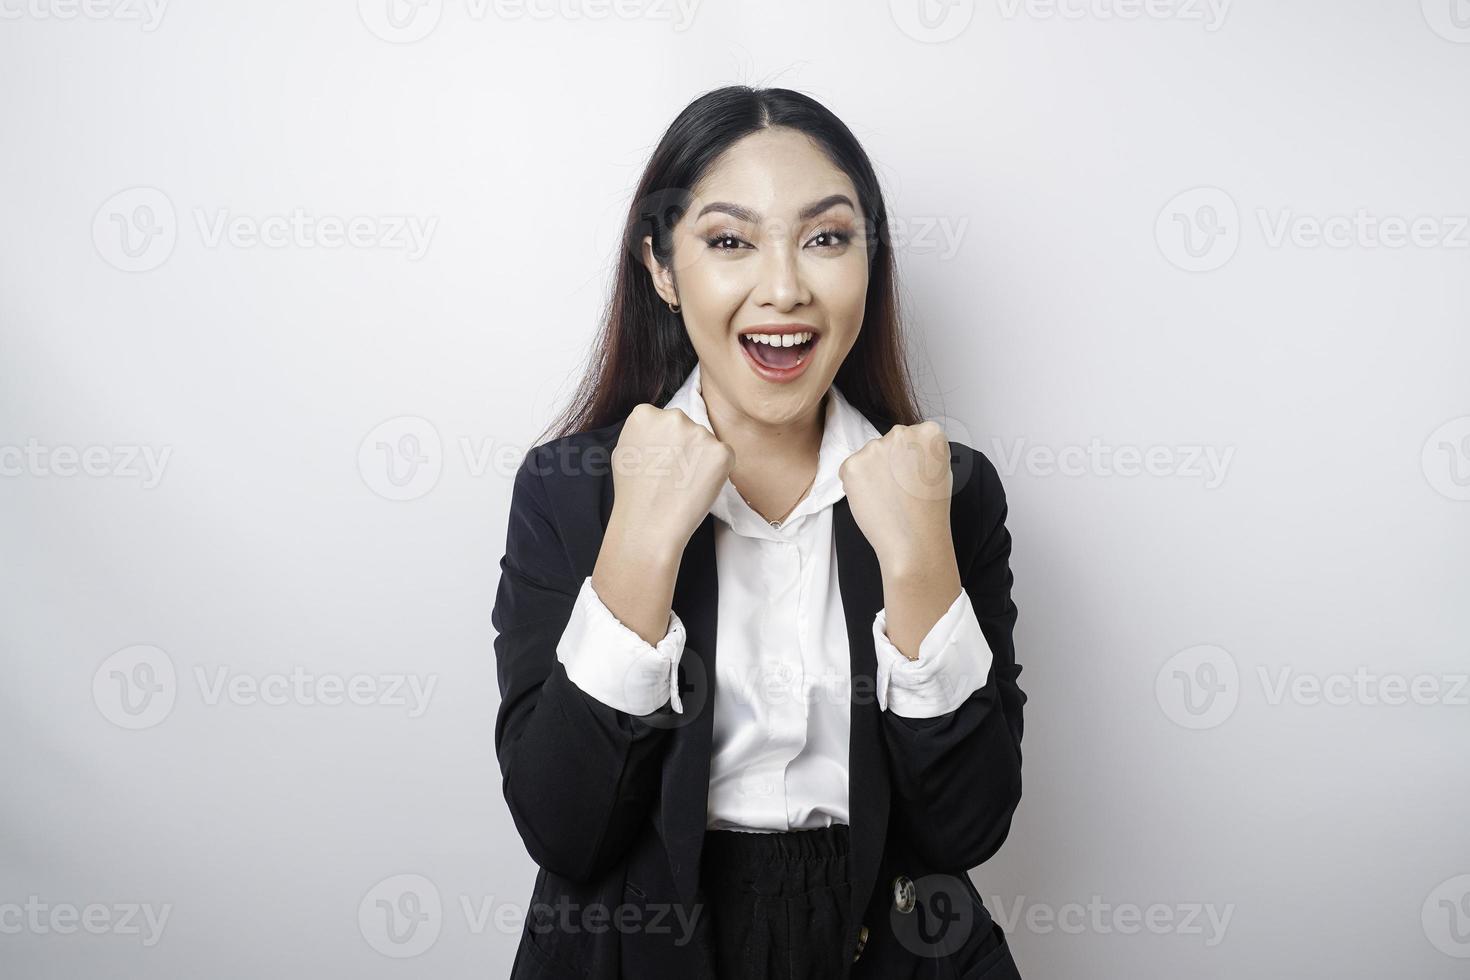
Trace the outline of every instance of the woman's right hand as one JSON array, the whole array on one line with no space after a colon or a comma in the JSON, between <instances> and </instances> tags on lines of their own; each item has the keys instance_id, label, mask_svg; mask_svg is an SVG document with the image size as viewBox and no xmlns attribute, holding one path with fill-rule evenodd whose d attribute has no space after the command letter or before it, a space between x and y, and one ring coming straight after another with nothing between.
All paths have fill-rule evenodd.
<instances>
[{"instance_id":1,"label":"woman's right hand","mask_svg":"<svg viewBox=\"0 0 1470 980\"><path fill-rule=\"evenodd\" d=\"M661 409L647 402L635 406L625 421L612 456L614 476L614 504L592 577L593 590L610 612L652 646L668 633L673 593L687 543L702 522L730 473L735 451L678 409Z\"/></svg>"},{"instance_id":2,"label":"woman's right hand","mask_svg":"<svg viewBox=\"0 0 1470 980\"><path fill-rule=\"evenodd\" d=\"M612 455L614 475L614 509L610 520L631 540L640 540L676 558L681 556L690 537L702 522L730 474L735 461L734 450L678 409L664 409L645 402L634 407L626 420Z\"/></svg>"}]
</instances>

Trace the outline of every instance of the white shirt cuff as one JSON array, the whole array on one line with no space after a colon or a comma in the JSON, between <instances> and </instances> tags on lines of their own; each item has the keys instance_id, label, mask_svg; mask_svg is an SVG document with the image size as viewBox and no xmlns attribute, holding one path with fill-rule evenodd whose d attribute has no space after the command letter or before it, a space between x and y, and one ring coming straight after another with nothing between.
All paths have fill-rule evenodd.
<instances>
[{"instance_id":1,"label":"white shirt cuff","mask_svg":"<svg viewBox=\"0 0 1470 980\"><path fill-rule=\"evenodd\" d=\"M557 646L557 655L572 682L588 695L613 708L636 716L650 714L669 701L674 711L682 714L683 708L679 693L677 669L685 644L686 631L678 615L671 610L669 629L656 646L648 644L641 636L617 619L596 594L589 574L582 583L570 617Z\"/></svg>"},{"instance_id":2,"label":"white shirt cuff","mask_svg":"<svg viewBox=\"0 0 1470 980\"><path fill-rule=\"evenodd\" d=\"M877 659L875 679L877 700L881 709L908 718L934 718L954 711L972 694L984 686L991 668L993 657L966 591L962 588L960 594L921 642L918 659L910 661L886 636L886 607L877 613L872 628Z\"/></svg>"}]
</instances>

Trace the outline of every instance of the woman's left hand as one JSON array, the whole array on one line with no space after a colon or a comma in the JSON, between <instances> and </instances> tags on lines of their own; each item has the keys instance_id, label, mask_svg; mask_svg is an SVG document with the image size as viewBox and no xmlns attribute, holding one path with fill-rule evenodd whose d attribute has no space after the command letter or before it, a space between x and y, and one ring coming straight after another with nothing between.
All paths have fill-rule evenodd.
<instances>
[{"instance_id":1,"label":"woman's left hand","mask_svg":"<svg viewBox=\"0 0 1470 980\"><path fill-rule=\"evenodd\" d=\"M950 525L950 504L953 480L948 440L942 428L930 419L915 425L893 425L886 434L865 444L845 460L838 470L854 518L885 570L907 571L954 554Z\"/></svg>"}]
</instances>

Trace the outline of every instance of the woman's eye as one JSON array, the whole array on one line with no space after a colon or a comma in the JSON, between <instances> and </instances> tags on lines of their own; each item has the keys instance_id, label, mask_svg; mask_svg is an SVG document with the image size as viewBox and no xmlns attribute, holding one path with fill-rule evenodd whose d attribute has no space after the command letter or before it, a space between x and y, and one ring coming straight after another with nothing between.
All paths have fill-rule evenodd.
<instances>
[{"instance_id":1,"label":"woman's eye","mask_svg":"<svg viewBox=\"0 0 1470 980\"><path fill-rule=\"evenodd\" d=\"M743 242L736 236L729 234L718 234L707 239L707 244L712 248L716 250L724 250L728 251L738 249ZM734 243L731 247L725 248L722 243Z\"/></svg>"},{"instance_id":2,"label":"woman's eye","mask_svg":"<svg viewBox=\"0 0 1470 980\"><path fill-rule=\"evenodd\" d=\"M839 247L846 244L850 241L851 237L848 233L837 230L829 230L820 233L812 239L813 243L819 239L824 238L829 239L826 243L820 247Z\"/></svg>"}]
</instances>

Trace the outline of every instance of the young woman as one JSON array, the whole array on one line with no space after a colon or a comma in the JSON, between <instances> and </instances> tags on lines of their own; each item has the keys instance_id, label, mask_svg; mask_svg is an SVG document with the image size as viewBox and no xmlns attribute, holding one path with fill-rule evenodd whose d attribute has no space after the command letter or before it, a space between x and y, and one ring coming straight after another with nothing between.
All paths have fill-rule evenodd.
<instances>
[{"instance_id":1,"label":"young woman","mask_svg":"<svg viewBox=\"0 0 1470 980\"><path fill-rule=\"evenodd\" d=\"M696 99L673 121L648 162L631 209L608 317L580 395L517 472L493 621L501 698L495 734L504 792L519 833L539 869L513 978L1018 978L1009 948L967 875L1004 843L1021 793L1022 692L1017 683L1005 495L992 463L918 415L903 359L886 207L869 159L845 125L816 101L790 90L724 87Z\"/></svg>"}]
</instances>

